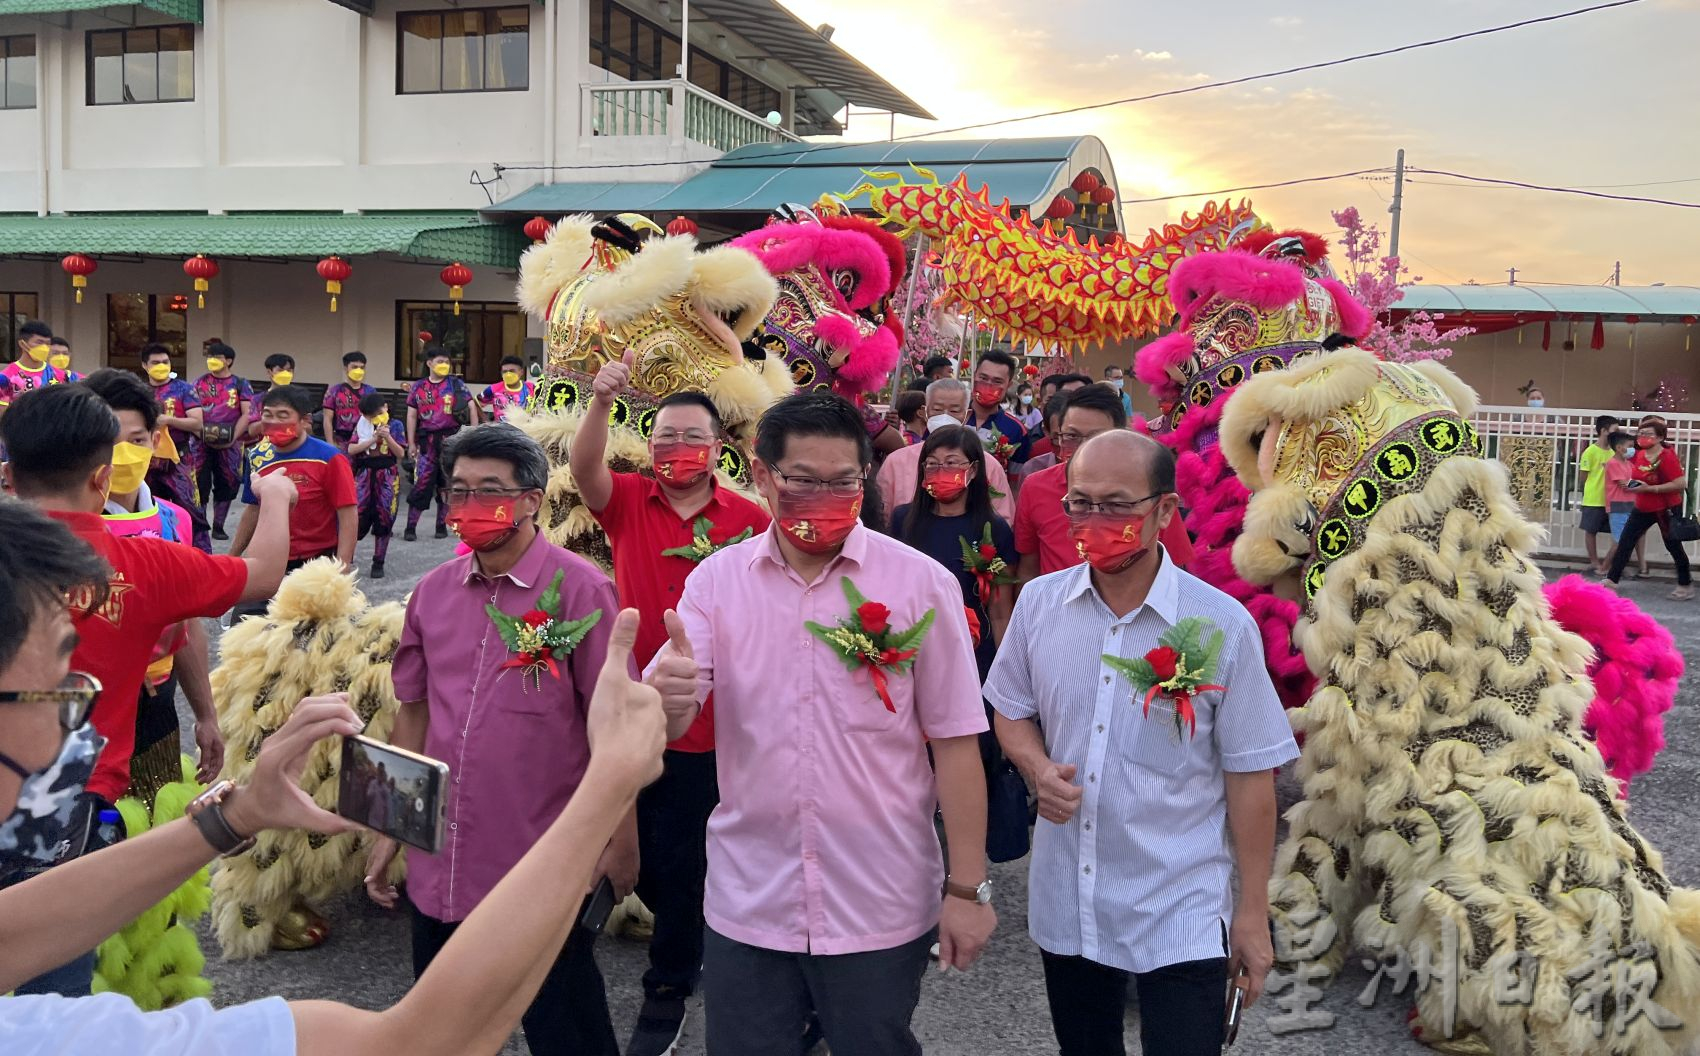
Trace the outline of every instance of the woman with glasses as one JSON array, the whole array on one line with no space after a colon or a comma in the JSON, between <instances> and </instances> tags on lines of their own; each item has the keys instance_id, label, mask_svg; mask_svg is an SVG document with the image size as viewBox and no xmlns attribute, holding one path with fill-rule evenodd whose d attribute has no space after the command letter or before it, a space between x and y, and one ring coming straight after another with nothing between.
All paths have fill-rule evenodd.
<instances>
[{"instance_id":1,"label":"woman with glasses","mask_svg":"<svg viewBox=\"0 0 1700 1056\"><path fill-rule=\"evenodd\" d=\"M922 446L919 477L912 499L892 512L890 534L924 553L955 575L962 589L964 607L973 613L981 631L974 651L982 682L987 674L1013 607L1012 588L1007 585L993 585L984 599L975 573L965 565L964 544L978 556L988 524L997 560L1004 561L1012 574L1018 560L1011 525L992 511L983 447L974 431L959 425L933 431Z\"/></svg>"}]
</instances>

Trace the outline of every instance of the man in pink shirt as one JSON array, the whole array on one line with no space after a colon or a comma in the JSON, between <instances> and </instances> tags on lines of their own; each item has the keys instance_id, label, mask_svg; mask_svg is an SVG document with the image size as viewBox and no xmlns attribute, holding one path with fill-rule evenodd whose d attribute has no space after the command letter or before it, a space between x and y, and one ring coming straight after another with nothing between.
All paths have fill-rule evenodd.
<instances>
[{"instance_id":1,"label":"man in pink shirt","mask_svg":"<svg viewBox=\"0 0 1700 1056\"><path fill-rule=\"evenodd\" d=\"M886 514L914 500L918 481L921 444L916 443L889 453L881 465L876 477L882 505ZM951 425L966 425L969 405L969 390L965 383L950 378L929 383L926 393L925 418L927 431ZM1003 465L989 456L986 460L986 481L991 490L993 511L1008 522L1013 521L1016 508L1014 494Z\"/></svg>"},{"instance_id":2,"label":"man in pink shirt","mask_svg":"<svg viewBox=\"0 0 1700 1056\"><path fill-rule=\"evenodd\" d=\"M672 737L684 732L710 690L715 700L720 804L709 821L704 983L708 1056L794 1056L811 1007L833 1052L846 1056L920 1053L909 1024L936 929L941 966L971 967L996 924L984 860L986 799L977 735L987 727L959 585L943 566L858 522L872 451L858 411L837 395L806 392L779 402L760 419L753 476L776 518L767 532L710 556L686 582L677 613L666 616L671 640L651 663L652 683L663 694ZM908 668L852 665L824 638L854 618L875 639L906 633L930 615L934 618ZM951 863L947 877L932 821L935 804L942 810ZM870 603L853 609L845 579Z\"/></svg>"},{"instance_id":3,"label":"man in pink shirt","mask_svg":"<svg viewBox=\"0 0 1700 1056\"><path fill-rule=\"evenodd\" d=\"M577 790L591 759L586 727L589 704L619 607L612 583L590 562L549 542L535 525L550 467L539 445L510 424L493 423L461 432L444 448L447 520L471 551L425 574L411 596L391 675L400 707L391 740L395 745L445 762L450 766L444 844L436 855L409 851L407 901L411 904L413 965L420 977L460 925L545 833ZM521 1020L530 1050L538 1056L619 1056L601 976L593 956L595 933L575 929ZM560 597L548 616L565 622L601 615L573 650L557 653L555 669L517 665L485 605L522 620L543 605L553 583ZM628 817L600 858L592 884L608 876L620 898L632 891L638 873L636 815ZM397 847L393 840L378 839L365 877L368 894L386 908L398 905L398 893L383 878Z\"/></svg>"}]
</instances>

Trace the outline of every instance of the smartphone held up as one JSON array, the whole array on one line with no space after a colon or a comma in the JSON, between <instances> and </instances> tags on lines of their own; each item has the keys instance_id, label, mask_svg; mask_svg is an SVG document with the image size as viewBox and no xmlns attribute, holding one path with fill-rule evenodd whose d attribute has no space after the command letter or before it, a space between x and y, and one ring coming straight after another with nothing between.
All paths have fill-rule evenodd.
<instances>
[{"instance_id":1,"label":"smartphone held up","mask_svg":"<svg viewBox=\"0 0 1700 1056\"><path fill-rule=\"evenodd\" d=\"M440 849L444 834L446 786L449 774L448 764L359 735L343 739L337 814L423 852L434 853Z\"/></svg>"}]
</instances>

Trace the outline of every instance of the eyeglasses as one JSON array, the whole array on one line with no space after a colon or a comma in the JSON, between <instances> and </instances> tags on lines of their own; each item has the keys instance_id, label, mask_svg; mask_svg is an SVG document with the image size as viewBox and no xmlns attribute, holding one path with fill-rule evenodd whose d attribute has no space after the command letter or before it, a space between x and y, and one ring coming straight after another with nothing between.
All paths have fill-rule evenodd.
<instances>
[{"instance_id":1,"label":"eyeglasses","mask_svg":"<svg viewBox=\"0 0 1700 1056\"><path fill-rule=\"evenodd\" d=\"M522 494L533 489L518 487L481 486L476 488L456 487L447 487L440 489L439 495L444 504L453 504L462 503L474 498L482 500L497 500L511 496Z\"/></svg>"},{"instance_id":2,"label":"eyeglasses","mask_svg":"<svg viewBox=\"0 0 1700 1056\"><path fill-rule=\"evenodd\" d=\"M0 691L0 704L52 702L57 704L59 723L64 733L72 733L84 726L103 687L99 680L88 674L73 671L67 674L56 689L32 691Z\"/></svg>"},{"instance_id":3,"label":"eyeglasses","mask_svg":"<svg viewBox=\"0 0 1700 1056\"><path fill-rule=\"evenodd\" d=\"M964 459L949 461L941 461L928 459L922 466L923 470L927 472L943 469L951 470L968 468L972 463Z\"/></svg>"},{"instance_id":4,"label":"eyeglasses","mask_svg":"<svg viewBox=\"0 0 1700 1056\"><path fill-rule=\"evenodd\" d=\"M1168 492L1157 492L1137 500L1126 501L1093 502L1079 498L1063 498L1062 503L1063 509L1069 517L1078 519L1097 514L1115 517L1129 517L1134 515L1140 506L1154 499L1161 499Z\"/></svg>"},{"instance_id":5,"label":"eyeglasses","mask_svg":"<svg viewBox=\"0 0 1700 1056\"><path fill-rule=\"evenodd\" d=\"M1100 434L1099 432L1084 433L1070 430L1072 431L1061 431L1056 434L1056 442L1065 446L1078 446Z\"/></svg>"},{"instance_id":6,"label":"eyeglasses","mask_svg":"<svg viewBox=\"0 0 1700 1056\"><path fill-rule=\"evenodd\" d=\"M700 430L693 429L682 432L670 429L656 431L653 435L654 442L659 444L676 443L682 442L686 444L697 446L710 444L717 438L714 434Z\"/></svg>"},{"instance_id":7,"label":"eyeglasses","mask_svg":"<svg viewBox=\"0 0 1700 1056\"><path fill-rule=\"evenodd\" d=\"M825 491L835 496L846 497L861 495L865 489L866 476L859 476L840 478L829 481L810 476L788 474L774 467L772 471L785 485L784 490L799 495L816 494Z\"/></svg>"}]
</instances>

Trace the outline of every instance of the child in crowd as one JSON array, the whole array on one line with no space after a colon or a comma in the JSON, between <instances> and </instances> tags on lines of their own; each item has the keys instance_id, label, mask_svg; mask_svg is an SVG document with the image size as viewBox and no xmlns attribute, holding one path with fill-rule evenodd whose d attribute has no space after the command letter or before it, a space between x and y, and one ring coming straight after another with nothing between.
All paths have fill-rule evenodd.
<instances>
[{"instance_id":1,"label":"child in crowd","mask_svg":"<svg viewBox=\"0 0 1700 1056\"><path fill-rule=\"evenodd\" d=\"M1620 422L1612 415L1600 415L1594 419L1595 439L1581 453L1578 469L1582 493L1580 524L1590 565L1596 574L1603 574L1609 566L1598 554L1597 536L1610 530L1606 506L1606 480L1602 468L1614 457L1608 440Z\"/></svg>"},{"instance_id":2,"label":"child in crowd","mask_svg":"<svg viewBox=\"0 0 1700 1056\"><path fill-rule=\"evenodd\" d=\"M325 440L340 448L346 448L355 438L358 423L362 416L361 406L367 396L376 393L376 389L363 381L367 371L367 356L361 351L351 351L342 356L345 380L328 387L324 395L321 431Z\"/></svg>"},{"instance_id":3,"label":"child in crowd","mask_svg":"<svg viewBox=\"0 0 1700 1056\"><path fill-rule=\"evenodd\" d=\"M1595 575L1604 576L1616 554L1617 546L1634 505L1634 495L1626 486L1626 482L1633 477L1633 459L1636 449L1636 437L1628 432L1617 431L1610 434L1607 440L1614 456L1604 464L1609 523L1613 544L1601 565L1595 569ZM1636 544L1637 575L1644 577L1649 571L1645 555L1645 535Z\"/></svg>"},{"instance_id":4,"label":"child in crowd","mask_svg":"<svg viewBox=\"0 0 1700 1056\"><path fill-rule=\"evenodd\" d=\"M376 391L370 391L360 399L354 432L346 451L352 461L358 517L357 538L364 538L370 533L375 538L370 578L384 579L387 549L398 507L399 460L406 453L402 423L391 419L385 397Z\"/></svg>"},{"instance_id":5,"label":"child in crowd","mask_svg":"<svg viewBox=\"0 0 1700 1056\"><path fill-rule=\"evenodd\" d=\"M476 400L482 418L497 421L504 421L514 409L527 409L535 394L536 388L526 377L524 360L517 356L509 355L503 358L500 365L501 381L486 387Z\"/></svg>"}]
</instances>

